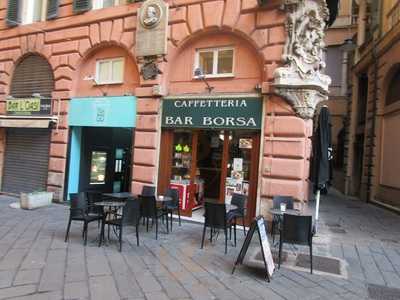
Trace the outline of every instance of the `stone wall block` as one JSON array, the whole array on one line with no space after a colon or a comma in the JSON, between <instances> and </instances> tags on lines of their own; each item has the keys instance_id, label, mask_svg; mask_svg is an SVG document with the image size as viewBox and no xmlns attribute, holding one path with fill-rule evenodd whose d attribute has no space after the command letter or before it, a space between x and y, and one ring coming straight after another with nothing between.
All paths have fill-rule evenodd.
<instances>
[{"instance_id":1,"label":"stone wall block","mask_svg":"<svg viewBox=\"0 0 400 300\"><path fill-rule=\"evenodd\" d=\"M276 158L267 157L263 159L262 168L262 175L275 178L290 179L299 180L303 179L304 173L304 159Z\"/></svg>"},{"instance_id":2,"label":"stone wall block","mask_svg":"<svg viewBox=\"0 0 400 300\"><path fill-rule=\"evenodd\" d=\"M258 29L253 32L252 37L255 42L260 49L268 45L269 29Z\"/></svg>"},{"instance_id":3,"label":"stone wall block","mask_svg":"<svg viewBox=\"0 0 400 300\"><path fill-rule=\"evenodd\" d=\"M20 46L20 38L16 37L17 38L11 38L0 41L0 50L3 50L15 48L19 48Z\"/></svg>"},{"instance_id":4,"label":"stone wall block","mask_svg":"<svg viewBox=\"0 0 400 300\"><path fill-rule=\"evenodd\" d=\"M159 120L158 116L154 115L141 115L137 116L136 128L137 130L150 131L157 131L159 122Z\"/></svg>"},{"instance_id":5,"label":"stone wall block","mask_svg":"<svg viewBox=\"0 0 400 300\"><path fill-rule=\"evenodd\" d=\"M28 36L28 50L30 51L34 51L36 47L37 34L36 36L36 34L32 34Z\"/></svg>"},{"instance_id":6,"label":"stone wall block","mask_svg":"<svg viewBox=\"0 0 400 300\"><path fill-rule=\"evenodd\" d=\"M265 135L268 136L296 137L306 137L306 129L305 122L303 119L293 116L281 116L275 117L267 116L265 119Z\"/></svg>"},{"instance_id":7,"label":"stone wall block","mask_svg":"<svg viewBox=\"0 0 400 300\"><path fill-rule=\"evenodd\" d=\"M149 100L151 99L138 99L137 102L137 113L140 114L152 114L150 113L156 114L159 112L160 108L160 101L157 99Z\"/></svg>"},{"instance_id":8,"label":"stone wall block","mask_svg":"<svg viewBox=\"0 0 400 300\"><path fill-rule=\"evenodd\" d=\"M65 170L66 163L66 159L62 158L50 157L49 162L49 170L51 171L60 172L64 172Z\"/></svg>"},{"instance_id":9,"label":"stone wall block","mask_svg":"<svg viewBox=\"0 0 400 300\"><path fill-rule=\"evenodd\" d=\"M89 34L90 32L90 38L92 45L95 45L99 43L100 41L100 37L99 24L95 23L90 25Z\"/></svg>"},{"instance_id":10,"label":"stone wall block","mask_svg":"<svg viewBox=\"0 0 400 300\"><path fill-rule=\"evenodd\" d=\"M53 43L70 39L78 39L82 38L89 37L89 27L87 26L79 26L81 27L77 27L67 28L62 30L52 31L47 33L45 37L46 44L47 43Z\"/></svg>"},{"instance_id":11,"label":"stone wall block","mask_svg":"<svg viewBox=\"0 0 400 300\"><path fill-rule=\"evenodd\" d=\"M189 36L189 30L186 23L179 23L171 26L171 36L173 40L174 43L178 43L185 39L185 38Z\"/></svg>"},{"instance_id":12,"label":"stone wall block","mask_svg":"<svg viewBox=\"0 0 400 300\"><path fill-rule=\"evenodd\" d=\"M59 129L58 131L56 130L52 130L51 137L51 142L54 143L62 143L66 144L68 141L68 130L66 129Z\"/></svg>"},{"instance_id":13,"label":"stone wall block","mask_svg":"<svg viewBox=\"0 0 400 300\"><path fill-rule=\"evenodd\" d=\"M100 31L100 39L102 42L105 41L109 41L111 36L112 25L112 21L103 21L105 22L101 22L100 25L101 30Z\"/></svg>"},{"instance_id":14,"label":"stone wall block","mask_svg":"<svg viewBox=\"0 0 400 300\"><path fill-rule=\"evenodd\" d=\"M266 113L268 114L283 115L290 115L294 116L295 115L294 111L292 107L289 103L278 96L273 95L271 96L270 96L266 102ZM269 68L269 65L266 67Z\"/></svg>"},{"instance_id":15,"label":"stone wall block","mask_svg":"<svg viewBox=\"0 0 400 300\"><path fill-rule=\"evenodd\" d=\"M282 60L282 56L284 48L284 46L279 44L278 45L274 45L265 47L262 51L264 56L265 57L267 62L273 62L273 61L277 62L281 62Z\"/></svg>"},{"instance_id":16,"label":"stone wall block","mask_svg":"<svg viewBox=\"0 0 400 300\"><path fill-rule=\"evenodd\" d=\"M224 16L223 14L222 26L226 26L230 28L233 28L237 21L239 17L241 7L241 3L240 0L227 0L226 2Z\"/></svg>"},{"instance_id":17,"label":"stone wall block","mask_svg":"<svg viewBox=\"0 0 400 300\"><path fill-rule=\"evenodd\" d=\"M261 180L261 197L268 197L272 198L274 196L281 195L285 195L294 197L295 199L302 200L304 199L303 188L303 180L295 180L277 179L273 178L263 177Z\"/></svg>"},{"instance_id":18,"label":"stone wall block","mask_svg":"<svg viewBox=\"0 0 400 300\"><path fill-rule=\"evenodd\" d=\"M48 178L47 183L49 185L62 187L64 182L64 173L50 172L49 170L48 174Z\"/></svg>"},{"instance_id":19,"label":"stone wall block","mask_svg":"<svg viewBox=\"0 0 400 300\"><path fill-rule=\"evenodd\" d=\"M221 25L224 7L224 1L220 0L216 1L208 2L203 3L204 19L204 24L206 28L213 27L220 27Z\"/></svg>"},{"instance_id":20,"label":"stone wall block","mask_svg":"<svg viewBox=\"0 0 400 300\"><path fill-rule=\"evenodd\" d=\"M72 88L72 81L68 79L64 78L60 78L62 79L56 80L55 85L55 90L60 91L71 90Z\"/></svg>"},{"instance_id":21,"label":"stone wall block","mask_svg":"<svg viewBox=\"0 0 400 300\"><path fill-rule=\"evenodd\" d=\"M269 31L270 32L269 37L269 43L272 44L281 44L285 43L286 39L286 33L285 28L282 24L282 26L278 26L270 28Z\"/></svg>"},{"instance_id":22,"label":"stone wall block","mask_svg":"<svg viewBox=\"0 0 400 300\"><path fill-rule=\"evenodd\" d=\"M128 49L130 50L134 45L135 43L135 33L133 32L127 31L129 32L123 32L121 36L120 42Z\"/></svg>"},{"instance_id":23,"label":"stone wall block","mask_svg":"<svg viewBox=\"0 0 400 300\"><path fill-rule=\"evenodd\" d=\"M281 157L292 158L305 158L307 153L306 152L306 146L305 146L307 139L302 138L298 139L288 138L272 138L266 137L264 144L264 155L267 156Z\"/></svg>"},{"instance_id":24,"label":"stone wall block","mask_svg":"<svg viewBox=\"0 0 400 300\"><path fill-rule=\"evenodd\" d=\"M169 14L169 24L174 24L179 23L186 22L187 7L179 7L177 8L170 9Z\"/></svg>"},{"instance_id":25,"label":"stone wall block","mask_svg":"<svg viewBox=\"0 0 400 300\"><path fill-rule=\"evenodd\" d=\"M244 12L258 9L259 8L258 1L259 0L242 0L242 11Z\"/></svg>"},{"instance_id":26,"label":"stone wall block","mask_svg":"<svg viewBox=\"0 0 400 300\"><path fill-rule=\"evenodd\" d=\"M119 42L121 35L123 31L123 19L118 19L114 20L112 25L111 40Z\"/></svg>"},{"instance_id":27,"label":"stone wall block","mask_svg":"<svg viewBox=\"0 0 400 300\"><path fill-rule=\"evenodd\" d=\"M282 25L284 25L286 19L286 15L285 12L282 12L277 9L273 9L271 10L265 10L257 12L257 20L256 25L258 28L267 27L272 27Z\"/></svg>"},{"instance_id":28,"label":"stone wall block","mask_svg":"<svg viewBox=\"0 0 400 300\"><path fill-rule=\"evenodd\" d=\"M79 41L79 52L81 56L84 56L87 52L92 46L90 41L91 40L87 38Z\"/></svg>"},{"instance_id":29,"label":"stone wall block","mask_svg":"<svg viewBox=\"0 0 400 300\"><path fill-rule=\"evenodd\" d=\"M67 56L68 65L70 65L73 69L77 69L78 65L80 61L81 57L79 53L72 53Z\"/></svg>"},{"instance_id":30,"label":"stone wall block","mask_svg":"<svg viewBox=\"0 0 400 300\"><path fill-rule=\"evenodd\" d=\"M78 52L79 48L79 41L64 41L66 42L62 42L54 44L52 48L53 55L62 54L72 52Z\"/></svg>"},{"instance_id":31,"label":"stone wall block","mask_svg":"<svg viewBox=\"0 0 400 300\"><path fill-rule=\"evenodd\" d=\"M154 149L146 149L136 148L134 149L134 153L133 160L134 164L152 166L156 166L157 158L158 155L156 150Z\"/></svg>"},{"instance_id":32,"label":"stone wall block","mask_svg":"<svg viewBox=\"0 0 400 300\"><path fill-rule=\"evenodd\" d=\"M135 138L134 143L135 147L156 149L157 148L158 140L158 133L154 132L135 131Z\"/></svg>"},{"instance_id":33,"label":"stone wall block","mask_svg":"<svg viewBox=\"0 0 400 300\"><path fill-rule=\"evenodd\" d=\"M54 76L55 80L57 80L61 78L66 78L70 80L72 80L74 77L74 72L70 67L66 66L60 66L62 67L58 67L54 72Z\"/></svg>"},{"instance_id":34,"label":"stone wall block","mask_svg":"<svg viewBox=\"0 0 400 300\"><path fill-rule=\"evenodd\" d=\"M125 17L123 23L123 30L126 31L132 31L136 29L137 19L137 17L135 16L127 16L129 17Z\"/></svg>"},{"instance_id":35,"label":"stone wall block","mask_svg":"<svg viewBox=\"0 0 400 300\"><path fill-rule=\"evenodd\" d=\"M247 13L249 14L244 14L240 15L239 19L236 25L235 24L235 29L239 31L244 33L249 36L251 35L255 28L255 14L253 13Z\"/></svg>"},{"instance_id":36,"label":"stone wall block","mask_svg":"<svg viewBox=\"0 0 400 300\"><path fill-rule=\"evenodd\" d=\"M155 181L156 169L155 167L147 166L133 165L133 169L132 178L134 181L137 181L149 183L154 183Z\"/></svg>"},{"instance_id":37,"label":"stone wall block","mask_svg":"<svg viewBox=\"0 0 400 300\"><path fill-rule=\"evenodd\" d=\"M188 24L191 32L194 33L203 29L204 25L203 24L202 11L201 6L200 4L196 4L194 5L190 5L188 9Z\"/></svg>"},{"instance_id":38,"label":"stone wall block","mask_svg":"<svg viewBox=\"0 0 400 300\"><path fill-rule=\"evenodd\" d=\"M50 146L50 155L51 157L66 158L67 154L67 144L62 144L52 143Z\"/></svg>"}]
</instances>

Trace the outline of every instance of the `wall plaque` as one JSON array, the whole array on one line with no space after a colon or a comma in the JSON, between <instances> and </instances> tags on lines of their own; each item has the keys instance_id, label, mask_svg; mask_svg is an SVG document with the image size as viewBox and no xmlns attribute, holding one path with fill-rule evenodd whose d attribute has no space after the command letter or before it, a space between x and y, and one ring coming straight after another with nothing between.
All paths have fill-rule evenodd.
<instances>
[{"instance_id":1,"label":"wall plaque","mask_svg":"<svg viewBox=\"0 0 400 300\"><path fill-rule=\"evenodd\" d=\"M138 20L136 38L136 56L141 57L163 55L167 54L167 39L168 17L168 5L161 0L146 0L138 11Z\"/></svg>"}]
</instances>

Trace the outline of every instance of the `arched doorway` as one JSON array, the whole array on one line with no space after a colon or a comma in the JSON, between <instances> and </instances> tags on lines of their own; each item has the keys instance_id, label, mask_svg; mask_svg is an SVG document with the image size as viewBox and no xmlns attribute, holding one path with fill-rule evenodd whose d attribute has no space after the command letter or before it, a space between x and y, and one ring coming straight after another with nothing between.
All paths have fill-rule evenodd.
<instances>
[{"instance_id":1,"label":"arched doorway","mask_svg":"<svg viewBox=\"0 0 400 300\"><path fill-rule=\"evenodd\" d=\"M10 94L7 99L7 106L6 111L9 118L3 121L2 126L7 127L6 134L6 144L3 173L2 190L4 192L17 194L23 192L45 191L47 187L50 141L51 128L49 129L50 122L48 118L52 113L52 102L51 95L54 88L54 79L52 69L47 60L38 55L30 54L20 60L15 69L12 80L10 90Z\"/></svg>"},{"instance_id":2,"label":"arched doorway","mask_svg":"<svg viewBox=\"0 0 400 300\"><path fill-rule=\"evenodd\" d=\"M207 32L190 39L177 50L169 65L169 95L163 99L162 132L159 179L158 188L161 193L168 188L179 189L181 207L185 215L198 220L202 219L204 202L209 201L230 203L234 194L245 195L247 200L247 220L255 216L261 128L263 105L262 98L256 87L263 81L262 66L256 50L243 38L231 33L221 32Z\"/></svg>"},{"instance_id":3,"label":"arched doorway","mask_svg":"<svg viewBox=\"0 0 400 300\"><path fill-rule=\"evenodd\" d=\"M126 192L130 190L132 155L132 149L136 118L136 98L134 94L135 89L139 84L139 73L135 62L130 52L117 45L104 44L96 47L87 54L80 64L74 84L74 96L70 101L68 120L71 133L70 138L69 168L68 177L68 193L74 193L83 191L90 192Z\"/></svg>"}]
</instances>

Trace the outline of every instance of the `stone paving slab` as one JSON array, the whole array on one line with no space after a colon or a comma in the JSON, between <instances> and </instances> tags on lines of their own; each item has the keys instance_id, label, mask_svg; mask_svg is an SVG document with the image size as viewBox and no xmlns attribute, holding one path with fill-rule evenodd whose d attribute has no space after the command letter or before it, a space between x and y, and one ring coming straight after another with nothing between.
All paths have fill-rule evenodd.
<instances>
[{"instance_id":1,"label":"stone paving slab","mask_svg":"<svg viewBox=\"0 0 400 300\"><path fill-rule=\"evenodd\" d=\"M200 249L202 229L200 225L184 223L181 227L175 225L172 234L161 233L156 241L154 231L140 228L140 247L136 246L134 231L128 229L124 238L123 251L119 253L115 237L107 246L99 248L96 242L98 231L97 223L89 226L88 246L84 248L81 236L82 225L78 223L72 225L68 244L63 242L68 216L68 206L54 204L49 207L31 211L9 208L12 198L0 196L0 299L39 300L80 299L84 300L142 299L167 300L210 299L222 300L295 299L369 299L368 286L375 285L383 290L400 287L400 217L382 209L346 198L334 193L321 198L321 217L314 243L314 254L344 259L348 276L311 275L307 270L296 270L284 265L276 271L270 284L264 281L262 272L257 272L245 266L238 267L234 275L231 274L232 267L240 248L229 243L228 255L224 255L223 234L211 245L208 240L204 249ZM243 242L243 234L238 233L238 246ZM297 247L298 251L308 252L307 248ZM293 247L285 250L293 252Z\"/></svg>"}]
</instances>

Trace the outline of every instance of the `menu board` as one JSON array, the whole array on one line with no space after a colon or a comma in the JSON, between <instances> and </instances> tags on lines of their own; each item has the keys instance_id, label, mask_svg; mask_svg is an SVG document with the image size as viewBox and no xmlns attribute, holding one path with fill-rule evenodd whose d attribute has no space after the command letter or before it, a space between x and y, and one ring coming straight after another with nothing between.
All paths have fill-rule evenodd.
<instances>
[{"instance_id":1,"label":"menu board","mask_svg":"<svg viewBox=\"0 0 400 300\"><path fill-rule=\"evenodd\" d=\"M233 274L237 265L242 264L250 244L255 231L257 230L259 238L262 256L264 262L264 266L266 270L266 277L269 282L273 274L275 267L273 260L272 253L270 248L267 234L265 226L265 222L263 217L259 216L253 221L247 234L245 240L235 263L232 273Z\"/></svg>"}]
</instances>

